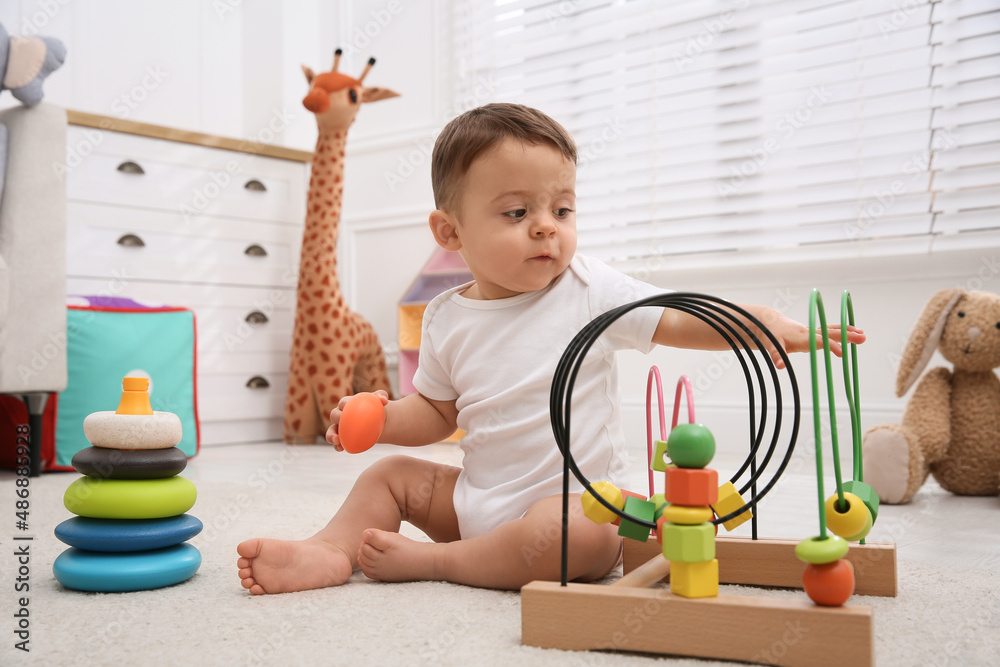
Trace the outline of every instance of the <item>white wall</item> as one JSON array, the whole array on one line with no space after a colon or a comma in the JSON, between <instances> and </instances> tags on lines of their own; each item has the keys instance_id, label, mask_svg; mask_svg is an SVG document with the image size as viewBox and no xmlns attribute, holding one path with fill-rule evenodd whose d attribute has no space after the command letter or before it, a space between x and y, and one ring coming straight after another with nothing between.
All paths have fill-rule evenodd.
<instances>
[{"instance_id":1,"label":"white wall","mask_svg":"<svg viewBox=\"0 0 1000 667\"><path fill-rule=\"evenodd\" d=\"M316 137L312 118L299 104L306 91L299 65L304 62L318 71L328 69L335 45L346 49L342 70L357 75L370 55L379 61L365 83L395 89L402 97L367 106L360 114L349 139L341 256L345 291L351 303L374 323L387 349L395 347L397 301L434 247L424 223L432 205L428 157L434 137L457 107L449 97L449 74L454 68L445 21L449 3L438 0L307 0L302 2L219 0L177 0L153 5L122 0L23 0L0 4L0 19L14 35L32 32L60 37L69 47L66 66L50 78L46 90L48 100L75 109L236 137L256 137L276 114L288 119L286 128L272 142L310 150ZM813 286L821 288L832 320L838 319L839 292L851 290L860 324L870 336L861 353L861 395L865 427L899 418L904 401L893 396L895 362L924 302L937 289L959 285L998 292L997 248L985 248L913 257L867 257L861 245L855 258L682 272L657 267L641 276L666 287L706 292L740 301L774 305L800 321L808 317L808 293ZM717 429L721 448L742 448L745 398L739 370L713 354L657 351L648 358L626 355L623 375L630 434L637 449L643 447L643 397L648 363L660 362L669 394L679 372L689 374L699 386L700 418ZM795 364L803 394L808 399L808 359L801 354ZM811 442L808 427L801 434L803 444ZM846 419L841 419L841 432L847 435Z\"/></svg>"}]
</instances>

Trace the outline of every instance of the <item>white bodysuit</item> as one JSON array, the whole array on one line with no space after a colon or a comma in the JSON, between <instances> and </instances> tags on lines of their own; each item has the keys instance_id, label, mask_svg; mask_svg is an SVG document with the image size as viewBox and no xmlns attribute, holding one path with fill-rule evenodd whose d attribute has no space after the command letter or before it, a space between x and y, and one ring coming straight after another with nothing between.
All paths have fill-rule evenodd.
<instances>
[{"instance_id":1,"label":"white bodysuit","mask_svg":"<svg viewBox=\"0 0 1000 667\"><path fill-rule=\"evenodd\" d=\"M463 540L478 536L519 517L537 501L562 492L562 458L554 440L549 415L550 388L557 363L574 336L595 317L615 307L665 291L617 272L596 259L576 256L567 270L546 289L497 300L472 300L459 295L468 285L445 291L429 304L424 315L418 367L413 380L415 388L427 398L443 401L456 400L459 427L467 432L460 444L464 452L463 467L456 484L453 500ZM648 353L663 308L643 307L632 310L609 327L589 351L573 387L571 413L571 451L582 472L592 482L608 480L620 487L626 482L627 462L621 420L616 350L632 348ZM583 487L571 475L571 492L581 492Z\"/></svg>"}]
</instances>

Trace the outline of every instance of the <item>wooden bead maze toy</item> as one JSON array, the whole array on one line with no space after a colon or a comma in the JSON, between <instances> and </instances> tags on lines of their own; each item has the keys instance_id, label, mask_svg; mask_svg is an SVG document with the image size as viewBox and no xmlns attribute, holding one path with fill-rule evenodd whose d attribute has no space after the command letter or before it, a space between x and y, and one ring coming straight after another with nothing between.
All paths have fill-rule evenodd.
<instances>
[{"instance_id":1,"label":"wooden bead maze toy","mask_svg":"<svg viewBox=\"0 0 1000 667\"><path fill-rule=\"evenodd\" d=\"M627 304L595 318L572 340L557 366L549 399L553 434L564 460L561 582L534 581L522 588L522 644L570 650L621 650L794 666L874 664L874 632L871 606L843 604L851 594L896 596L895 544L864 544L864 539L877 515L877 499L862 479L856 350L841 328L846 386L851 410L855 481L841 482L829 354L825 349L837 491L823 501L822 447L815 339L811 351L820 535L802 540L758 538L755 511L758 502L772 489L792 458L800 421L800 399L793 367L772 333L746 310L719 298L695 293L667 293ZM714 440L706 428L695 423L689 385L683 377L677 386L672 432L666 439L659 371L653 367L647 383L647 453L650 459L649 496L619 490L608 482L589 482L579 469L569 448L572 384L588 350L606 328L625 313L637 307L674 308L698 318L718 332L731 347L747 380L750 454L732 477L717 488L717 473L705 467L714 455ZM583 505L586 515L599 522L617 522L625 539L624 576L610 586L567 582L567 560L570 472L584 488ZM718 594L719 583L804 589L811 599ZM782 416L783 389L767 346L745 322L763 334L785 364L790 391L791 423ZM661 439L653 446L650 398L654 378L659 394ZM729 531L749 519L753 522L752 537L716 537L719 523ZM815 332L815 314L819 312L824 340L828 338L821 298L816 291L811 298L810 327ZM681 391L686 387L689 424L677 424ZM844 292L841 322L855 324L850 296ZM658 471L664 474L665 493L654 494L653 475ZM778 467L765 483L764 474L775 460ZM669 577L670 589L657 585ZM647 540L652 530L658 540Z\"/></svg>"}]
</instances>

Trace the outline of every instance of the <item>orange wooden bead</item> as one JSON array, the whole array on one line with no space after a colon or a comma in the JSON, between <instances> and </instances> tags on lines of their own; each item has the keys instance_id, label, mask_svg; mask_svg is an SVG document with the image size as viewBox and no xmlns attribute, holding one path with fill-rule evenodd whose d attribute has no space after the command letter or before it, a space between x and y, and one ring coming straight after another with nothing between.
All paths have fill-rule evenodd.
<instances>
[{"instance_id":1,"label":"orange wooden bead","mask_svg":"<svg viewBox=\"0 0 1000 667\"><path fill-rule=\"evenodd\" d=\"M372 393L359 393L353 397L345 404L338 427L339 442L348 453L361 453L372 447L377 441L382 432L385 421L385 409L379 397Z\"/></svg>"},{"instance_id":2,"label":"orange wooden bead","mask_svg":"<svg viewBox=\"0 0 1000 667\"><path fill-rule=\"evenodd\" d=\"M803 584L806 594L817 604L827 606L842 606L855 591L855 577L853 565L848 560L841 559L827 564L808 564L803 574Z\"/></svg>"},{"instance_id":3,"label":"orange wooden bead","mask_svg":"<svg viewBox=\"0 0 1000 667\"><path fill-rule=\"evenodd\" d=\"M669 503L690 506L710 506L718 502L718 474L716 470L704 468L700 469L669 467L664 471L665 479L665 487L664 496Z\"/></svg>"}]
</instances>

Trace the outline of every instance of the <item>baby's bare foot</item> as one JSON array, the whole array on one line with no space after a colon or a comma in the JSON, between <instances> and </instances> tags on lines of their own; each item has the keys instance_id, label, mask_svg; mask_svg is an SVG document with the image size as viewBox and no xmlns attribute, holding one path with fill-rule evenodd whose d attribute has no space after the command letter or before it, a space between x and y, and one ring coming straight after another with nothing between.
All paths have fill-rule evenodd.
<instances>
[{"instance_id":1,"label":"baby's bare foot","mask_svg":"<svg viewBox=\"0 0 1000 667\"><path fill-rule=\"evenodd\" d=\"M396 533L374 529L369 529L363 532L362 542L358 555L358 563L365 575L372 579L391 582L429 580L444 580L439 568L441 544L417 542Z\"/></svg>"},{"instance_id":2,"label":"baby's bare foot","mask_svg":"<svg viewBox=\"0 0 1000 667\"><path fill-rule=\"evenodd\" d=\"M237 551L241 557L237 563L242 586L255 595L281 593L333 586L345 583L352 575L352 564L344 551L335 546L317 539L309 539L298 541L254 538L238 544Z\"/></svg>"}]
</instances>

